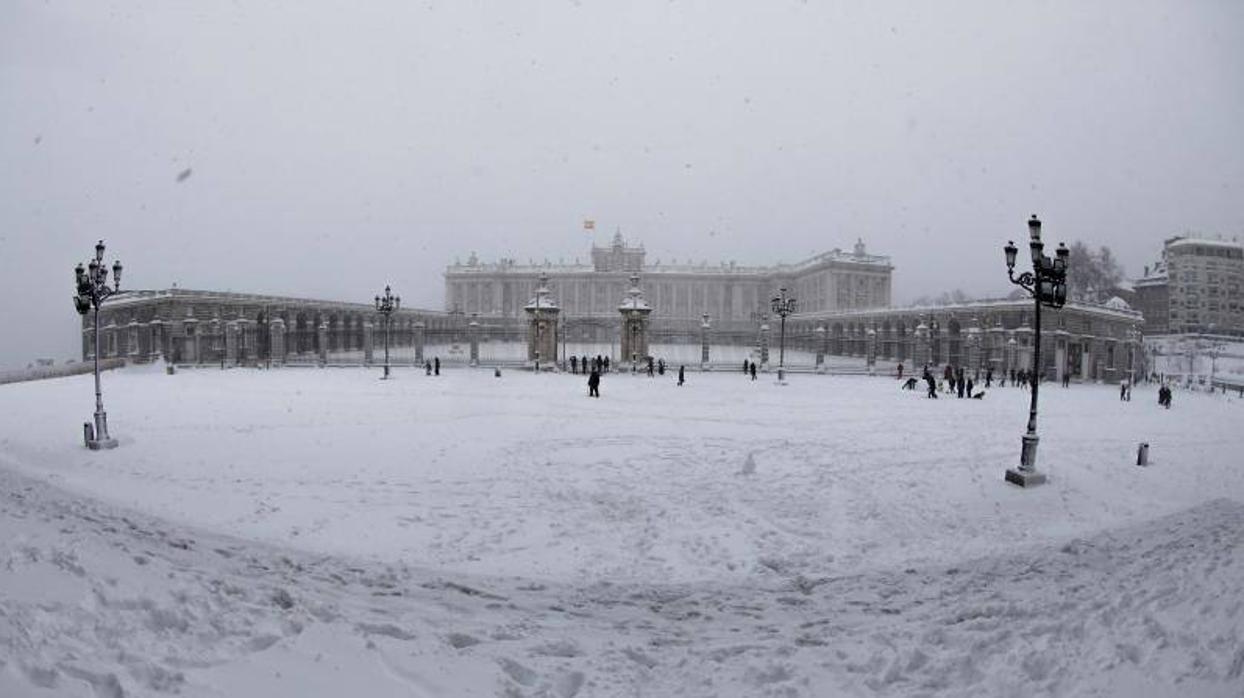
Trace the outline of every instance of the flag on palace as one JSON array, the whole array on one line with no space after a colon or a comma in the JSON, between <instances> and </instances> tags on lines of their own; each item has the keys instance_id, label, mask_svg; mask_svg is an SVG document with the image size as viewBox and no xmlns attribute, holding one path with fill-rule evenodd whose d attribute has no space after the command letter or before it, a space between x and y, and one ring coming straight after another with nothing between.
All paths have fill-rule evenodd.
<instances>
[{"instance_id":1,"label":"flag on palace","mask_svg":"<svg viewBox=\"0 0 1244 698\"><path fill-rule=\"evenodd\" d=\"M587 220L585 219L583 224L584 230L594 230L595 224L595 220Z\"/></svg>"}]
</instances>

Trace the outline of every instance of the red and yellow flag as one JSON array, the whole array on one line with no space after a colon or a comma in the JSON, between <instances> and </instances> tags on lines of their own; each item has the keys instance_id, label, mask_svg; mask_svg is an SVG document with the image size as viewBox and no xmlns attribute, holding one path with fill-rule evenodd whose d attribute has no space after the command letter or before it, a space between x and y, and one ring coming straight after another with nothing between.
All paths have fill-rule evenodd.
<instances>
[{"instance_id":1,"label":"red and yellow flag","mask_svg":"<svg viewBox=\"0 0 1244 698\"><path fill-rule=\"evenodd\" d=\"M594 230L595 226L595 221L590 219L585 219L583 223L583 228L586 230Z\"/></svg>"}]
</instances>

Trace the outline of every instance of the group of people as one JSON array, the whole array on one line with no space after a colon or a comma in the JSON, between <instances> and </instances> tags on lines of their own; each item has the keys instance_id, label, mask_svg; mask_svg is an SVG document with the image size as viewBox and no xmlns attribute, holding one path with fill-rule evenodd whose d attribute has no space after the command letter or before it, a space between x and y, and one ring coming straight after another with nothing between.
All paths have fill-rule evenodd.
<instances>
[{"instance_id":1,"label":"group of people","mask_svg":"<svg viewBox=\"0 0 1244 698\"><path fill-rule=\"evenodd\" d=\"M757 379L757 367L755 362L744 359L743 364L743 373L750 376L753 381Z\"/></svg>"},{"instance_id":2,"label":"group of people","mask_svg":"<svg viewBox=\"0 0 1244 698\"><path fill-rule=\"evenodd\" d=\"M572 373L576 374L581 372L586 374L593 371L599 373L605 373L609 371L610 365L610 360L608 356L604 356L598 355L594 357L582 356L582 357L571 355L570 362Z\"/></svg>"},{"instance_id":3,"label":"group of people","mask_svg":"<svg viewBox=\"0 0 1244 698\"><path fill-rule=\"evenodd\" d=\"M582 359L582 367L589 376L587 382L589 390L589 397L600 397L599 389L602 373L607 372L609 365L609 358L597 356L590 364L590 372L587 358ZM665 364L663 359L655 362L652 357L647 357L647 373L651 378L656 370L662 376L665 372ZM685 366L680 365L678 372L678 380L677 385L681 387L685 384ZM578 373L580 362L577 357L571 357L572 372Z\"/></svg>"},{"instance_id":4,"label":"group of people","mask_svg":"<svg viewBox=\"0 0 1244 698\"><path fill-rule=\"evenodd\" d=\"M974 377L968 376L962 366L957 368L947 365L944 370L942 383L940 387L942 392L948 392L960 398L984 399L985 390L977 392ZM922 379L927 385L927 398L938 399L939 384L929 366L925 364L922 374ZM918 381L913 377L909 377L902 387L914 391ZM988 370L986 374L986 386L992 385L992 370ZM899 374L901 376L901 367Z\"/></svg>"},{"instance_id":5,"label":"group of people","mask_svg":"<svg viewBox=\"0 0 1244 698\"><path fill-rule=\"evenodd\" d=\"M434 357L433 361L425 361L425 375L433 375L439 376L440 372L440 362L439 357Z\"/></svg>"}]
</instances>

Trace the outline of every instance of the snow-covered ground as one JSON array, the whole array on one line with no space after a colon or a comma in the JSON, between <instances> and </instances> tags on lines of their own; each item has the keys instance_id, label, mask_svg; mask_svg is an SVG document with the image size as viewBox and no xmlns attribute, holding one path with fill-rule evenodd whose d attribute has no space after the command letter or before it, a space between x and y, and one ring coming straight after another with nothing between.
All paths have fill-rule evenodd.
<instances>
[{"instance_id":1,"label":"snow-covered ground","mask_svg":"<svg viewBox=\"0 0 1244 698\"><path fill-rule=\"evenodd\" d=\"M1002 472L1016 461L1029 393L996 387L982 400L926 399L885 378L797 375L785 386L732 373L692 374L680 389L674 379L606 375L600 401L587 398L582 376L449 369L438 378L403 369L388 383L363 369L186 370L174 376L134 367L105 375L106 402L118 450L95 453L81 448L81 423L92 409L89 375L0 387L0 695L454 695L1241 695L1244 691L1244 400L1178 391L1168 412L1143 384L1125 404L1112 386L1043 387L1040 460L1052 482L1027 492L1002 483ZM1151 467L1133 466L1138 441L1151 443Z\"/></svg>"}]
</instances>

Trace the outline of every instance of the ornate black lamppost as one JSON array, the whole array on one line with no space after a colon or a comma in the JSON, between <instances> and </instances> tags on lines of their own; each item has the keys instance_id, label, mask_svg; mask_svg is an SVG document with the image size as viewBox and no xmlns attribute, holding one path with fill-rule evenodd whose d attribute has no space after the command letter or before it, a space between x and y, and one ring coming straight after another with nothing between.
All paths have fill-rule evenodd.
<instances>
[{"instance_id":1,"label":"ornate black lamppost","mask_svg":"<svg viewBox=\"0 0 1244 698\"><path fill-rule=\"evenodd\" d=\"M108 270L103 261L105 246L101 239L95 247L95 256L85 268L80 262L75 269L76 294L73 301L79 314L84 316L93 310L94 316L94 376L96 407L94 415L94 429L89 423L85 427L85 441L88 448L95 450L116 448L118 442L109 436L106 413L103 407L99 368L99 360L101 349L99 326L99 309L104 300L119 291L122 264L115 260L113 267L113 286L109 287L107 281Z\"/></svg>"},{"instance_id":2,"label":"ornate black lamppost","mask_svg":"<svg viewBox=\"0 0 1244 698\"><path fill-rule=\"evenodd\" d=\"M786 318L795 311L796 301L793 297L788 298L786 294L787 289L783 286L779 291L779 295L772 298L771 305L773 312L780 317L779 362L778 378L779 382L784 381L784 346L785 324Z\"/></svg>"},{"instance_id":3,"label":"ornate black lamppost","mask_svg":"<svg viewBox=\"0 0 1244 698\"><path fill-rule=\"evenodd\" d=\"M384 317L384 371L382 379L388 379L390 375L389 337L392 313L400 308L400 296L392 295L390 286L386 285L383 296L375 295L375 309Z\"/></svg>"},{"instance_id":4,"label":"ornate black lamppost","mask_svg":"<svg viewBox=\"0 0 1244 698\"><path fill-rule=\"evenodd\" d=\"M1025 487L1042 484L1046 479L1045 475L1036 471L1036 458L1038 442L1037 430L1038 389L1041 373L1040 353L1041 341L1041 309L1043 305L1055 308L1061 308L1066 302L1066 276L1069 251L1061 241L1053 260L1044 255L1041 237L1041 223L1034 214L1028 222L1030 237L1029 243L1034 271L1021 273L1017 278L1013 272L1018 251L1012 240L1004 248L1009 279L1014 284L1026 289L1034 299L1034 345L1032 369L1030 409L1026 432L1022 438L1021 462L1018 468L1007 469L1006 480Z\"/></svg>"}]
</instances>

